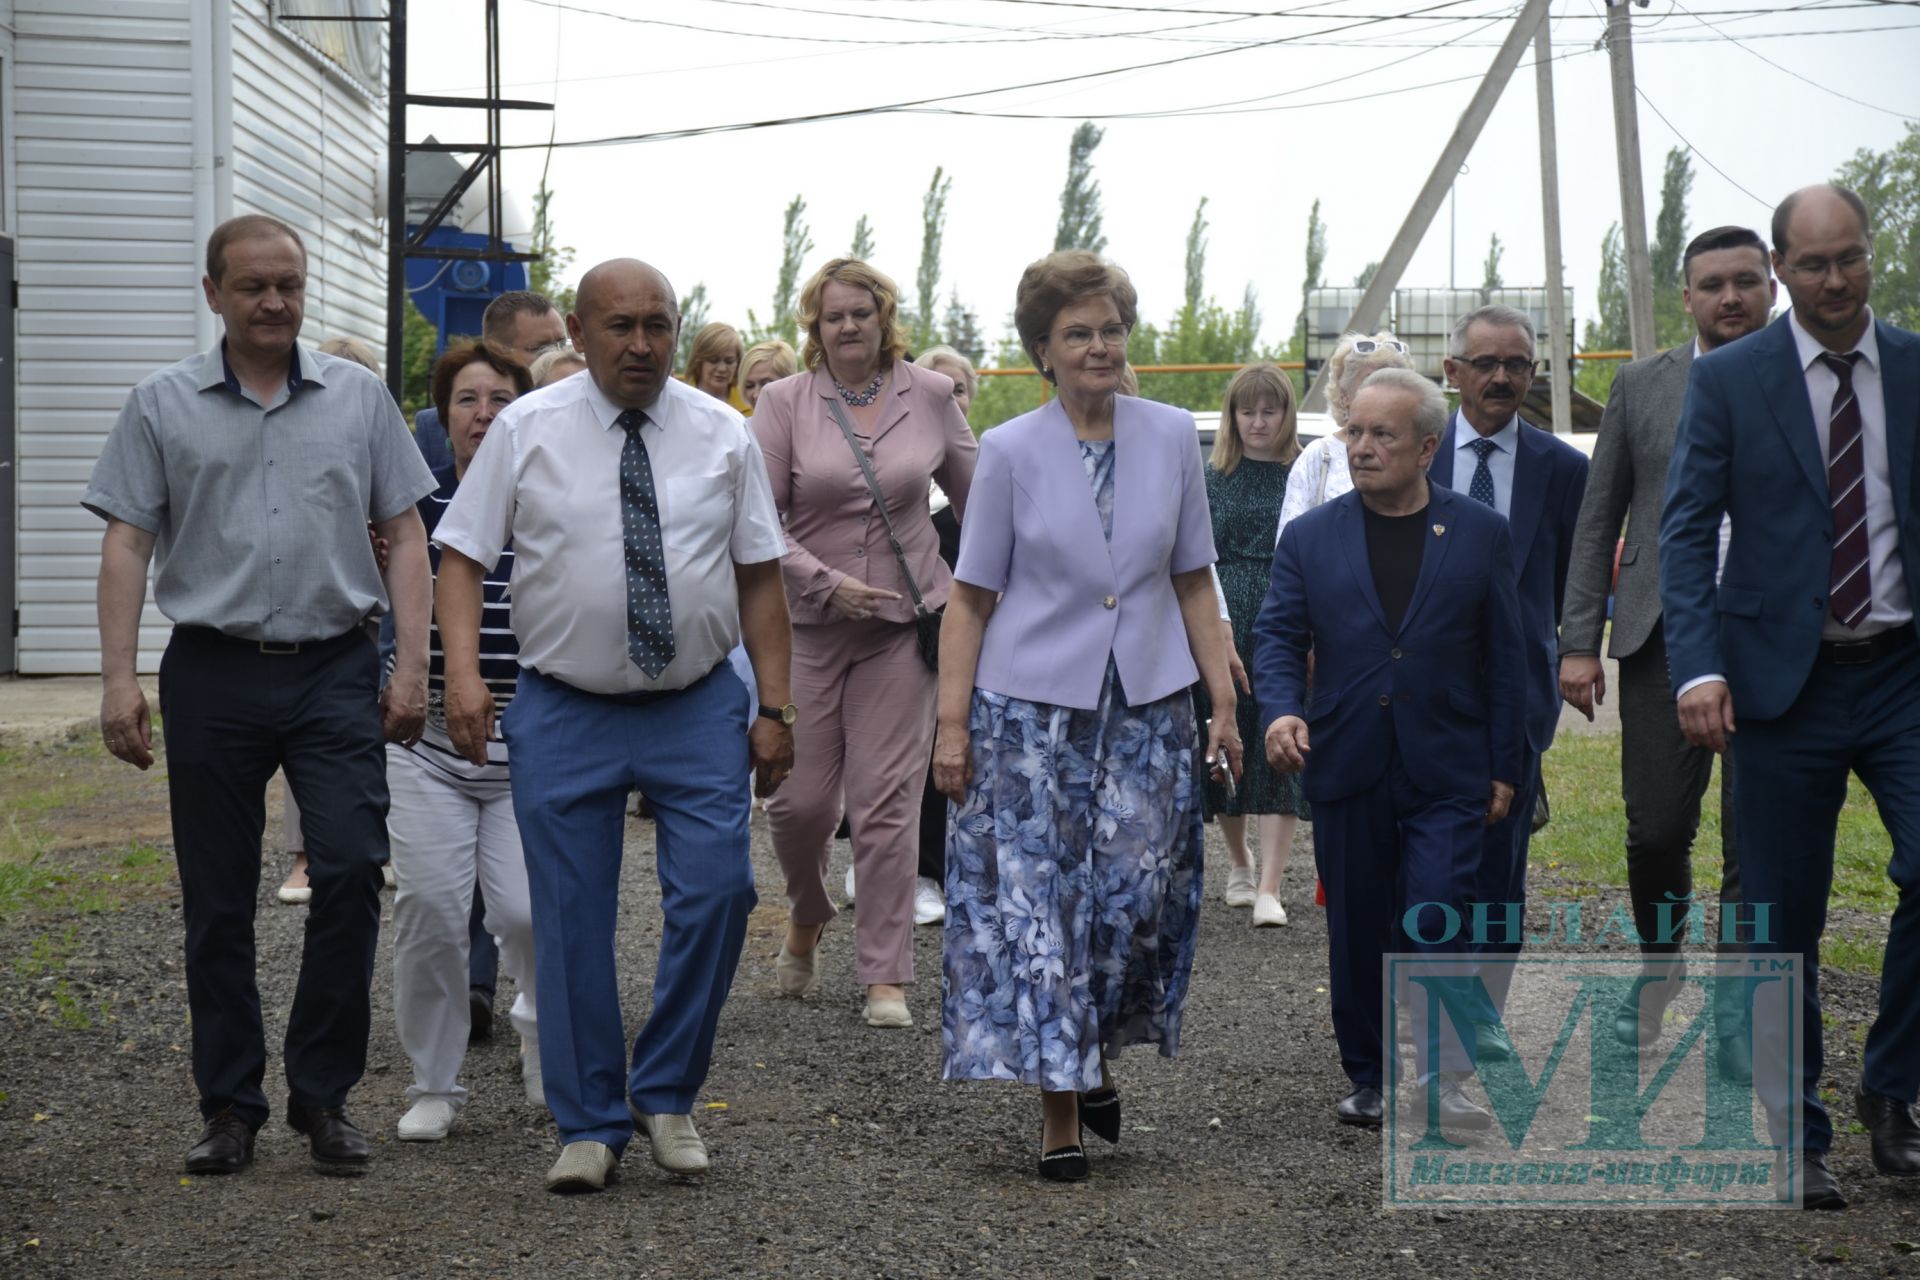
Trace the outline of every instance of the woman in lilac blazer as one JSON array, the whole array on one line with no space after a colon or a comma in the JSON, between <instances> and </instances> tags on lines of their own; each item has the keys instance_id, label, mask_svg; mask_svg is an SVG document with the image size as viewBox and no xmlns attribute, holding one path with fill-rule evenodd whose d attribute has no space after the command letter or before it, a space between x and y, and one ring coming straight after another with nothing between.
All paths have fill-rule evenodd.
<instances>
[{"instance_id":1,"label":"woman in lilac blazer","mask_svg":"<svg viewBox=\"0 0 1920 1280\"><path fill-rule=\"evenodd\" d=\"M867 987L866 1022L874 1027L911 1027L903 986L913 979L912 923L919 815L933 731L934 676L918 652L911 590L888 540L889 519L926 606L937 611L945 602L951 580L929 512L929 484L936 478L963 519L978 447L945 375L908 364L894 282L861 261L837 258L822 268L801 292L805 371L763 389L750 424L759 440L789 541L783 569L793 626L795 772L767 805L775 851L785 874L791 919L777 969L783 993L804 997L817 983L819 938L836 911L825 884L831 840L844 808L849 820L859 898L856 926L858 981ZM835 409L869 460L887 506L884 520Z\"/></svg>"},{"instance_id":2,"label":"woman in lilac blazer","mask_svg":"<svg viewBox=\"0 0 1920 1280\"><path fill-rule=\"evenodd\" d=\"M943 1034L946 1079L1010 1079L1041 1089L1043 1127L1039 1173L1053 1180L1086 1178L1081 1126L1117 1143L1121 1116L1107 1057L1136 1042L1176 1053L1201 897L1201 781L1194 762L1199 739L1190 687L1203 678L1216 708L1205 756L1238 776L1240 754L1226 644L1209 572L1215 554L1193 419L1187 411L1116 394L1137 300L1127 275L1088 251L1060 251L1028 267L1017 291L1015 322L1024 346L1059 398L983 437L942 637L934 778L954 803L949 826Z\"/></svg>"}]
</instances>

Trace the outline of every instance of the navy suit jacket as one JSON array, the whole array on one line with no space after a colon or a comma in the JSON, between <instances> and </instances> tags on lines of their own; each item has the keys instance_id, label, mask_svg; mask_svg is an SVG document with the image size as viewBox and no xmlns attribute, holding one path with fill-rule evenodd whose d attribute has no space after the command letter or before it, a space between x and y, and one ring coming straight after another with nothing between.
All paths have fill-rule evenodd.
<instances>
[{"instance_id":1,"label":"navy suit jacket","mask_svg":"<svg viewBox=\"0 0 1920 1280\"><path fill-rule=\"evenodd\" d=\"M1517 784L1521 762L1522 642L1508 522L1478 502L1432 484L1424 551L1416 585L1398 631L1389 631L1370 567L1360 495L1351 491L1287 523L1275 552L1270 588L1255 626L1253 679L1264 725L1288 714L1304 718L1310 729L1304 792L1312 802L1338 801L1371 787L1383 776L1396 749L1413 784L1433 794L1485 796L1493 779ZM1310 648L1316 656L1310 696L1305 662Z\"/></svg>"},{"instance_id":2,"label":"navy suit jacket","mask_svg":"<svg viewBox=\"0 0 1920 1280\"><path fill-rule=\"evenodd\" d=\"M1695 360L1672 457L1660 535L1662 600L1673 689L1701 675L1726 676L1737 718L1774 719L1790 709L1812 670L1827 612L1833 529L1824 459L1788 316ZM1899 534L1900 556L1909 591L1920 601L1920 524L1913 507L1916 432L1920 432L1920 336L1875 320L1885 406L1889 476ZM1723 511L1731 515L1733 530L1724 572L1715 588L1718 530Z\"/></svg>"},{"instance_id":3,"label":"navy suit jacket","mask_svg":"<svg viewBox=\"0 0 1920 1280\"><path fill-rule=\"evenodd\" d=\"M1509 518L1513 543L1517 591L1524 642L1525 698L1523 711L1527 744L1538 755L1551 745L1560 715L1558 623L1562 610L1575 529L1589 471L1589 458L1567 442L1522 420L1519 426ZM1450 419L1429 473L1440 486L1452 487L1457 430L1467 429L1457 412Z\"/></svg>"}]
</instances>

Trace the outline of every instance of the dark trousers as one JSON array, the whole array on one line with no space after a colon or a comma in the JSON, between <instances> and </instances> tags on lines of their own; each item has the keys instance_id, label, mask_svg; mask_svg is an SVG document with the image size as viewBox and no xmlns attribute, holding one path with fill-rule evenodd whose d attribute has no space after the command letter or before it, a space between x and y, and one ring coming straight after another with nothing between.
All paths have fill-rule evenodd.
<instances>
[{"instance_id":1,"label":"dark trousers","mask_svg":"<svg viewBox=\"0 0 1920 1280\"><path fill-rule=\"evenodd\" d=\"M930 879L945 889L945 846L949 799L935 788L930 765L921 803L918 835L919 845L917 875Z\"/></svg>"},{"instance_id":2,"label":"dark trousers","mask_svg":"<svg viewBox=\"0 0 1920 1280\"><path fill-rule=\"evenodd\" d=\"M1892 846L1887 872L1900 894L1889 924L1876 1018L1866 1040L1861 1084L1868 1090L1911 1104L1920 1091L1920 903L1920 643L1857 666L1817 660L1800 695L1784 715L1772 720L1740 719L1735 691L1737 785L1734 798L1740 826L1740 876L1746 903L1769 910L1769 938L1753 942L1751 949L1803 956L1801 1096L1806 1149L1823 1152L1831 1143L1832 1125L1819 1097L1823 1058L1817 958L1832 884L1836 825L1851 773L1858 775L1874 799ZM1790 1100L1762 1063L1783 1061L1785 1031L1779 1020L1755 1018L1755 1084L1777 1128Z\"/></svg>"},{"instance_id":3,"label":"dark trousers","mask_svg":"<svg viewBox=\"0 0 1920 1280\"><path fill-rule=\"evenodd\" d=\"M469 989L483 991L490 1001L495 993L498 975L499 955L498 945L484 924L485 905L480 884L476 879L473 892L473 903L469 923Z\"/></svg>"},{"instance_id":4,"label":"dark trousers","mask_svg":"<svg viewBox=\"0 0 1920 1280\"><path fill-rule=\"evenodd\" d=\"M1685 936L1661 940L1659 903L1675 903L1693 893L1692 846L1698 831L1702 798L1710 782L1715 753L1688 743L1679 726L1662 629L1657 627L1638 651L1620 660L1617 696L1622 729L1621 766L1622 795L1627 821L1626 864L1634 917L1644 955L1677 953ZM1732 756L1721 759L1721 873L1719 899L1721 915L1740 902ZM1687 908L1677 905L1667 912L1673 927L1677 927ZM1743 949L1745 943L1719 943L1719 949ZM1716 921L1714 938L1725 936Z\"/></svg>"},{"instance_id":5,"label":"dark trousers","mask_svg":"<svg viewBox=\"0 0 1920 1280\"><path fill-rule=\"evenodd\" d=\"M1515 790L1506 815L1500 822L1482 826L1480 859L1472 899L1484 905L1480 935L1469 939L1470 950L1491 956L1516 955L1523 949L1527 870L1533 812L1540 788L1540 756L1523 746L1520 778L1511 781ZM1492 1007L1482 1002L1475 1015L1477 1021L1496 1022L1501 1019L1513 973L1511 962L1494 961L1481 972ZM1470 907L1466 926L1472 934L1477 923Z\"/></svg>"},{"instance_id":6,"label":"dark trousers","mask_svg":"<svg viewBox=\"0 0 1920 1280\"><path fill-rule=\"evenodd\" d=\"M198 628L176 628L161 663L160 691L175 849L181 883L194 1076L204 1117L230 1108L256 1128L266 1120L264 1025L255 977L255 920L267 783L283 767L300 809L312 888L299 975L284 1044L285 1071L292 1100L308 1108L339 1107L364 1072L383 865L388 859L387 798L375 646L360 629L290 654L264 654L257 645Z\"/></svg>"},{"instance_id":7,"label":"dark trousers","mask_svg":"<svg viewBox=\"0 0 1920 1280\"><path fill-rule=\"evenodd\" d=\"M1456 953L1467 950L1463 933L1429 944L1401 927L1404 908L1426 903L1444 903L1465 918L1481 852L1486 796L1437 795L1423 792L1412 784L1396 751L1383 778L1365 791L1334 801L1313 801L1315 862L1326 893L1333 1020L1343 1068L1355 1087L1383 1087L1383 956L1389 952ZM1441 937L1440 913L1430 908L1422 912L1421 936ZM1427 1039L1416 1016L1415 1041L1424 1056Z\"/></svg>"}]
</instances>

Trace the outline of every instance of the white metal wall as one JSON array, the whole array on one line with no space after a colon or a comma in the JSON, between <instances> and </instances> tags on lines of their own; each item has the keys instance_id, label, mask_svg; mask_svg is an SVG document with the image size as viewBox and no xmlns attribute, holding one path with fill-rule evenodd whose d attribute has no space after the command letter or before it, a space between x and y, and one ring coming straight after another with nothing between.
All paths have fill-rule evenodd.
<instances>
[{"instance_id":1,"label":"white metal wall","mask_svg":"<svg viewBox=\"0 0 1920 1280\"><path fill-rule=\"evenodd\" d=\"M270 21L266 0L16 0L15 161L21 289L18 369L21 461L20 670L25 674L98 672L93 599L101 523L77 505L95 458L131 386L150 371L196 351L213 331L201 316L199 246L207 219L258 211L286 219L308 240L312 278L304 338L311 343L344 332L383 349L384 273L373 204L385 130L385 109L332 73ZM149 606L142 628L140 668L155 669L167 623ZM199 143L204 201L195 217L196 139Z\"/></svg>"}]
</instances>

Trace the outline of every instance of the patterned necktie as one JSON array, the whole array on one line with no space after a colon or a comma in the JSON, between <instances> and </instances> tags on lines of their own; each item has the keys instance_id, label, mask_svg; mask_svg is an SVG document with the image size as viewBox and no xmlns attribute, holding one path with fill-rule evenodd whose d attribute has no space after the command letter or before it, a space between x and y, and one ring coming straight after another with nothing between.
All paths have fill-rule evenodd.
<instances>
[{"instance_id":1,"label":"patterned necktie","mask_svg":"<svg viewBox=\"0 0 1920 1280\"><path fill-rule=\"evenodd\" d=\"M657 499L648 451L640 433L649 420L643 412L629 409L621 413L617 424L627 433L621 460L620 480L627 605L627 650L631 661L650 678L657 678L674 657L674 638Z\"/></svg>"},{"instance_id":2,"label":"patterned necktie","mask_svg":"<svg viewBox=\"0 0 1920 1280\"><path fill-rule=\"evenodd\" d=\"M1833 617L1843 626L1853 629L1866 619L1871 607L1871 582L1861 413L1852 382L1853 364L1862 354L1856 350L1843 356L1824 352L1818 357L1837 377L1838 383L1831 410L1827 468L1834 533L1828 604Z\"/></svg>"},{"instance_id":3,"label":"patterned necktie","mask_svg":"<svg viewBox=\"0 0 1920 1280\"><path fill-rule=\"evenodd\" d=\"M1483 438L1469 442L1469 447L1476 453L1478 461L1470 482L1468 495L1491 508L1497 508L1494 483L1488 460L1490 455L1497 446L1493 440Z\"/></svg>"}]
</instances>

